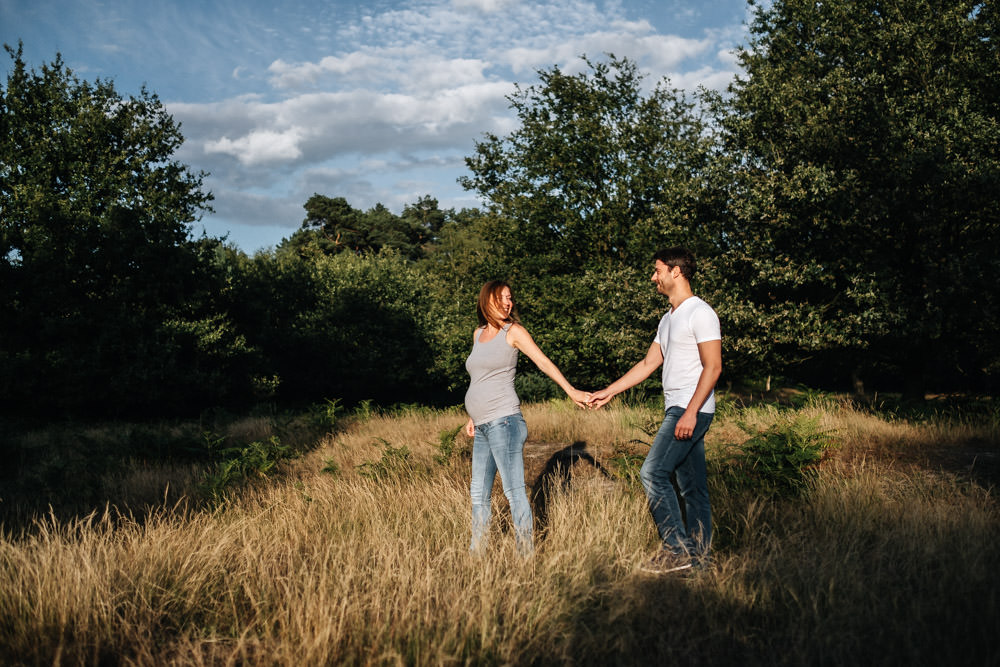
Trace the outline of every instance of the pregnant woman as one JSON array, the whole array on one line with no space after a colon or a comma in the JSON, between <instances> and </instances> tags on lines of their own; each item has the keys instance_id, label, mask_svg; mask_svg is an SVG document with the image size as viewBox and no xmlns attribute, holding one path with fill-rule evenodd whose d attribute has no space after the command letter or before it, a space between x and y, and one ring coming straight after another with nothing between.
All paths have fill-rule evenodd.
<instances>
[{"instance_id":1,"label":"pregnant woman","mask_svg":"<svg viewBox=\"0 0 1000 667\"><path fill-rule=\"evenodd\" d=\"M519 323L510 286L504 281L489 281L481 288L477 305L479 325L473 333L473 349L466 362L471 381L465 399L465 407L470 417L465 429L467 435L474 438L471 476L472 528L471 551L478 552L482 547L491 519L491 495L496 473L500 473L503 489L511 509L517 547L522 556L533 552L533 519L524 481L523 449L528 430L520 410L520 401L513 387L519 351L525 353L537 367L559 385L579 407L586 407L591 395L575 389L536 344L527 330Z\"/></svg>"}]
</instances>

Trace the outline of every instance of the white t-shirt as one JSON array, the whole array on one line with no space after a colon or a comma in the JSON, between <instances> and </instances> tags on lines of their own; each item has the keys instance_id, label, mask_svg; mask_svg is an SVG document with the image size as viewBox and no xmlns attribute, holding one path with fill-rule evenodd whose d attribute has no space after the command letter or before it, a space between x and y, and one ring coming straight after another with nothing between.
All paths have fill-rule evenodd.
<instances>
[{"instance_id":1,"label":"white t-shirt","mask_svg":"<svg viewBox=\"0 0 1000 667\"><path fill-rule=\"evenodd\" d=\"M662 380L666 409L675 406L687 408L695 392L703 368L698 349L698 343L714 340L721 340L721 327L718 317L712 307L698 297L692 296L684 300L677 308L667 312L661 319L654 342L659 344L663 355ZM716 404L713 390L698 412L714 413Z\"/></svg>"}]
</instances>

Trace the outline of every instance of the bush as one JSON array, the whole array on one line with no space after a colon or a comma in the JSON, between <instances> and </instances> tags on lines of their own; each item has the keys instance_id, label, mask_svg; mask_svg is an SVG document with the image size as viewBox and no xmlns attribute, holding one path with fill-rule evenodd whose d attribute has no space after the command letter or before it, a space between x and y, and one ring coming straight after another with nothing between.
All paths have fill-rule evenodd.
<instances>
[{"instance_id":1,"label":"bush","mask_svg":"<svg viewBox=\"0 0 1000 667\"><path fill-rule=\"evenodd\" d=\"M730 445L725 456L713 463L714 471L732 492L751 492L769 498L795 497L801 495L815 478L824 452L833 443L828 433L819 430L819 418L797 415L780 417L778 421L763 429L753 428L740 419L735 423L750 436L741 446Z\"/></svg>"},{"instance_id":2,"label":"bush","mask_svg":"<svg viewBox=\"0 0 1000 667\"><path fill-rule=\"evenodd\" d=\"M232 303L233 316L251 344L262 352L261 376L281 378L274 391L281 402L310 403L322 397L337 396L348 406L368 398L380 403L431 399L441 388L429 371L434 364L424 288L427 278L421 270L395 253L386 251L375 255L300 256L292 253L260 254L241 267Z\"/></svg>"},{"instance_id":3,"label":"bush","mask_svg":"<svg viewBox=\"0 0 1000 667\"><path fill-rule=\"evenodd\" d=\"M278 436L272 436L266 440L252 442L244 447L227 448L220 452L224 459L215 465L213 469L204 476L203 488L215 502L224 501L227 490L250 479L265 477L274 471L278 464L295 456L290 447L281 444Z\"/></svg>"},{"instance_id":4,"label":"bush","mask_svg":"<svg viewBox=\"0 0 1000 667\"><path fill-rule=\"evenodd\" d=\"M359 475L375 480L392 479L398 479L407 476L415 470L410 459L410 451L406 446L394 447L386 440L379 438L384 447L381 459L376 462L365 462L358 466Z\"/></svg>"}]
</instances>

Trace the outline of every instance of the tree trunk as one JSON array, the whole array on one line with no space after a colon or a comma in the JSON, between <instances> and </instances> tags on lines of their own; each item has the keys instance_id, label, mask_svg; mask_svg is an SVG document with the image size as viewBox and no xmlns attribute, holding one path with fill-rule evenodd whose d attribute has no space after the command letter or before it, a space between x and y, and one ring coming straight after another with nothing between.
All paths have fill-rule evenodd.
<instances>
[{"instance_id":1,"label":"tree trunk","mask_svg":"<svg viewBox=\"0 0 1000 667\"><path fill-rule=\"evenodd\" d=\"M861 370L859 367L855 367L851 373L851 379L855 398L860 399L867 399L862 378L861 377Z\"/></svg>"}]
</instances>

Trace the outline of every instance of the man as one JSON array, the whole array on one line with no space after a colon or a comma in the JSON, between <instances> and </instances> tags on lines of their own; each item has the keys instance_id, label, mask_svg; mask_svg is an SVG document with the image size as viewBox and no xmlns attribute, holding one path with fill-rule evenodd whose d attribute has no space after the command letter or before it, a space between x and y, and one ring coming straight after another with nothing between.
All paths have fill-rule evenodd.
<instances>
[{"instance_id":1,"label":"man","mask_svg":"<svg viewBox=\"0 0 1000 667\"><path fill-rule=\"evenodd\" d=\"M652 280L658 291L668 297L671 308L660 321L656 336L644 359L606 388L593 394L590 405L599 409L615 395L643 381L662 365L662 379L665 402L665 418L640 471L640 478L647 495L650 511L662 542L662 548L643 569L658 573L684 570L703 562L707 557L711 536L711 512L708 494L704 437L713 419L715 408L714 388L721 372L721 330L718 317L711 306L693 294L690 284L696 270L696 262L691 252L681 246L655 252ZM673 473L676 477L685 505L687 520L685 525L671 479Z\"/></svg>"}]
</instances>

